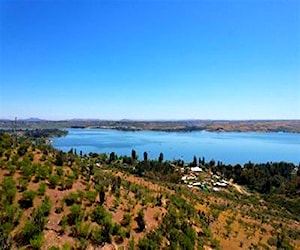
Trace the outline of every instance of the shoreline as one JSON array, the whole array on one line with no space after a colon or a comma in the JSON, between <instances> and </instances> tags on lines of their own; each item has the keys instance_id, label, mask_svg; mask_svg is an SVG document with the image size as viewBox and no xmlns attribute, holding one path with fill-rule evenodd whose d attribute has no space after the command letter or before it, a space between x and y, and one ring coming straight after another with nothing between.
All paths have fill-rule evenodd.
<instances>
[{"instance_id":1,"label":"shoreline","mask_svg":"<svg viewBox=\"0 0 300 250\"><path fill-rule=\"evenodd\" d=\"M41 120L43 121L29 121L19 120L16 124L11 121L4 120L0 120L0 129L54 129L77 128L85 129L88 128L111 129L123 131L150 131L173 132L190 132L197 131L220 132L251 132L274 133L278 132L289 133L300 133L300 120L273 120L257 121L259 120L241 121L195 120L167 121L132 121L86 120L75 120L53 121Z\"/></svg>"}]
</instances>

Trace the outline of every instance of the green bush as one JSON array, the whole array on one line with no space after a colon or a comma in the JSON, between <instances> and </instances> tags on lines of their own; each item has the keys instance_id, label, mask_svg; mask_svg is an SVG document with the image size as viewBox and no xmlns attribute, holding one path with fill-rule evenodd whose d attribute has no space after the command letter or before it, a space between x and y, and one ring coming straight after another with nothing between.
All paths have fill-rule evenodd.
<instances>
[{"instance_id":1,"label":"green bush","mask_svg":"<svg viewBox=\"0 0 300 250\"><path fill-rule=\"evenodd\" d=\"M43 195L45 194L47 186L46 184L47 183L41 182L39 186L37 191L38 195L42 196Z\"/></svg>"},{"instance_id":2,"label":"green bush","mask_svg":"<svg viewBox=\"0 0 300 250\"><path fill-rule=\"evenodd\" d=\"M90 224L88 223L76 222L75 227L74 225L71 229L71 235L74 237L79 238L88 239L91 233Z\"/></svg>"},{"instance_id":3,"label":"green bush","mask_svg":"<svg viewBox=\"0 0 300 250\"><path fill-rule=\"evenodd\" d=\"M68 223L68 219L66 215L63 215L62 220L61 218L60 224L62 232L65 232L66 230L67 225Z\"/></svg>"},{"instance_id":4,"label":"green bush","mask_svg":"<svg viewBox=\"0 0 300 250\"><path fill-rule=\"evenodd\" d=\"M66 243L62 246L62 250L71 250L74 248L71 246L67 243Z\"/></svg>"},{"instance_id":5,"label":"green bush","mask_svg":"<svg viewBox=\"0 0 300 250\"><path fill-rule=\"evenodd\" d=\"M52 246L47 249L49 250L60 250L60 248L56 246Z\"/></svg>"},{"instance_id":6,"label":"green bush","mask_svg":"<svg viewBox=\"0 0 300 250\"><path fill-rule=\"evenodd\" d=\"M101 228L97 227L93 229L91 238L93 242L94 243L98 245L102 245L102 243L104 243L103 237L102 236L102 232Z\"/></svg>"},{"instance_id":7,"label":"green bush","mask_svg":"<svg viewBox=\"0 0 300 250\"><path fill-rule=\"evenodd\" d=\"M82 220L83 216L83 215L81 211L81 206L77 204L73 204L70 208L70 212L68 216L68 224L71 225L69 226L74 225Z\"/></svg>"},{"instance_id":8,"label":"green bush","mask_svg":"<svg viewBox=\"0 0 300 250\"><path fill-rule=\"evenodd\" d=\"M23 192L22 197L19 201L20 206L25 209L26 209L33 206L33 199L35 198L36 194L35 192L31 190L28 190Z\"/></svg>"},{"instance_id":9,"label":"green bush","mask_svg":"<svg viewBox=\"0 0 300 250\"><path fill-rule=\"evenodd\" d=\"M141 209L138 213L137 219L137 223L140 231L143 231L144 230L146 225L145 222L144 218L144 214L142 210Z\"/></svg>"},{"instance_id":10,"label":"green bush","mask_svg":"<svg viewBox=\"0 0 300 250\"><path fill-rule=\"evenodd\" d=\"M74 181L74 179L68 178L65 180L65 188L67 189L71 189L73 185Z\"/></svg>"},{"instance_id":11,"label":"green bush","mask_svg":"<svg viewBox=\"0 0 300 250\"><path fill-rule=\"evenodd\" d=\"M24 178L30 179L33 175L34 173L34 169L32 167L32 163L29 158L25 157L20 163L21 164L20 169L22 174Z\"/></svg>"},{"instance_id":12,"label":"green bush","mask_svg":"<svg viewBox=\"0 0 300 250\"><path fill-rule=\"evenodd\" d=\"M44 240L44 238L43 234L40 234L35 236L30 240L30 244L33 249L37 249L37 250L41 248L43 244Z\"/></svg>"},{"instance_id":13,"label":"green bush","mask_svg":"<svg viewBox=\"0 0 300 250\"><path fill-rule=\"evenodd\" d=\"M22 177L18 179L18 188L20 192L22 192L26 190L28 186L29 182L28 179L24 178L22 178Z\"/></svg>"},{"instance_id":14,"label":"green bush","mask_svg":"<svg viewBox=\"0 0 300 250\"><path fill-rule=\"evenodd\" d=\"M68 196L64 198L64 200L67 206L70 206L77 202L78 198L78 194L74 192L70 192Z\"/></svg>"},{"instance_id":15,"label":"green bush","mask_svg":"<svg viewBox=\"0 0 300 250\"><path fill-rule=\"evenodd\" d=\"M30 145L28 142L25 142L21 144L18 149L17 152L20 157L24 155L25 155L25 154L27 151Z\"/></svg>"},{"instance_id":16,"label":"green bush","mask_svg":"<svg viewBox=\"0 0 300 250\"><path fill-rule=\"evenodd\" d=\"M58 184L59 177L57 176L59 175L57 175L53 174L55 175L50 175L49 178L49 186L51 189L55 189L57 184Z\"/></svg>"},{"instance_id":17,"label":"green bush","mask_svg":"<svg viewBox=\"0 0 300 250\"><path fill-rule=\"evenodd\" d=\"M46 196L46 197L43 201L39 208L40 212L45 216L48 216L50 212L52 205L48 196Z\"/></svg>"},{"instance_id":18,"label":"green bush","mask_svg":"<svg viewBox=\"0 0 300 250\"><path fill-rule=\"evenodd\" d=\"M47 178L49 174L49 168L46 166L42 166L40 163L39 165L38 163L35 177L35 181L38 182L39 180L43 180L47 179Z\"/></svg>"},{"instance_id":19,"label":"green bush","mask_svg":"<svg viewBox=\"0 0 300 250\"><path fill-rule=\"evenodd\" d=\"M97 195L97 192L95 191L87 191L85 194L85 196L90 203L94 203Z\"/></svg>"},{"instance_id":20,"label":"green bush","mask_svg":"<svg viewBox=\"0 0 300 250\"><path fill-rule=\"evenodd\" d=\"M17 191L17 189L15 183L15 182L12 177L5 177L2 182L2 189L0 190L1 198L1 202L2 200L5 204L6 202L10 204L12 203Z\"/></svg>"},{"instance_id":21,"label":"green bush","mask_svg":"<svg viewBox=\"0 0 300 250\"><path fill-rule=\"evenodd\" d=\"M123 216L123 218L121 222L121 225L125 227L130 225L132 218L132 217L130 213L125 213Z\"/></svg>"},{"instance_id":22,"label":"green bush","mask_svg":"<svg viewBox=\"0 0 300 250\"><path fill-rule=\"evenodd\" d=\"M93 222L97 222L99 225L103 225L103 224L105 220L106 219L111 220L111 216L102 206L98 206L92 211L91 218Z\"/></svg>"},{"instance_id":23,"label":"green bush","mask_svg":"<svg viewBox=\"0 0 300 250\"><path fill-rule=\"evenodd\" d=\"M49 209L49 204L50 202L46 199L41 205L41 206L36 209L35 208L32 212L31 218L25 222L25 224L21 230L21 231L18 236L18 242L25 245L32 243L31 240L35 243L37 240L36 244L42 240L39 237L42 233L47 222L47 218L45 216L49 213L50 207Z\"/></svg>"},{"instance_id":24,"label":"green bush","mask_svg":"<svg viewBox=\"0 0 300 250\"><path fill-rule=\"evenodd\" d=\"M16 170L16 166L11 164L9 164L7 168L9 172L9 175L12 176L15 174Z\"/></svg>"},{"instance_id":25,"label":"green bush","mask_svg":"<svg viewBox=\"0 0 300 250\"><path fill-rule=\"evenodd\" d=\"M61 167L57 167L56 170L57 174L59 177L63 176L64 172L63 168Z\"/></svg>"},{"instance_id":26,"label":"green bush","mask_svg":"<svg viewBox=\"0 0 300 250\"><path fill-rule=\"evenodd\" d=\"M115 241L119 244L121 244L123 241L126 235L126 233L118 223L114 223L112 228L112 232L111 232L115 237Z\"/></svg>"},{"instance_id":27,"label":"green bush","mask_svg":"<svg viewBox=\"0 0 300 250\"><path fill-rule=\"evenodd\" d=\"M34 221L30 220L28 220L23 227L20 234L19 241L21 244L25 245L29 244L31 239L34 239L35 236L40 234L41 232L40 228Z\"/></svg>"}]
</instances>

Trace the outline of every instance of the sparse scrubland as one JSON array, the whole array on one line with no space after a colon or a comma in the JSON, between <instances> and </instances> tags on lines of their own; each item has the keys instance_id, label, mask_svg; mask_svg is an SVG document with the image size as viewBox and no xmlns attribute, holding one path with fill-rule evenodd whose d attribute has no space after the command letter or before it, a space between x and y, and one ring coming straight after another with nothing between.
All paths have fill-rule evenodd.
<instances>
[{"instance_id":1,"label":"sparse scrubland","mask_svg":"<svg viewBox=\"0 0 300 250\"><path fill-rule=\"evenodd\" d=\"M247 164L232 166L196 158L189 165L181 161L169 162L164 161L162 152L156 160L150 160L146 154L139 157L133 149L131 156L117 156L113 151L110 155L93 153L85 155L72 149L67 153L55 150L47 142L47 138L51 133L35 135L25 134L17 138L7 133L0 133L0 249L171 249L300 249L300 171L298 166L288 163ZM191 168L199 166L203 170L193 174ZM222 179L224 187L215 188Z\"/></svg>"}]
</instances>

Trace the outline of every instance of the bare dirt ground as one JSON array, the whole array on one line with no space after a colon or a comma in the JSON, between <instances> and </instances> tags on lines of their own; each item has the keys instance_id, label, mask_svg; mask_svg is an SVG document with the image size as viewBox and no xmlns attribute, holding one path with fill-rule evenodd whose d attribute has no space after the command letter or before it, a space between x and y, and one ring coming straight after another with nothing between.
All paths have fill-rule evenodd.
<instances>
[{"instance_id":1,"label":"bare dirt ground","mask_svg":"<svg viewBox=\"0 0 300 250\"><path fill-rule=\"evenodd\" d=\"M245 195L250 196L251 194L246 191L243 187L235 183L230 183L238 192Z\"/></svg>"}]
</instances>

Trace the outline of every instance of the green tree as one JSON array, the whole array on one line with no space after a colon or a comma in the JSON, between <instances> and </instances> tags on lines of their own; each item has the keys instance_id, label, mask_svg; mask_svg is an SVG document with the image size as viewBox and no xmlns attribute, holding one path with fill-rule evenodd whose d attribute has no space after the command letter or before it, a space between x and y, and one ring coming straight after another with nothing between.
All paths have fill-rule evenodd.
<instances>
[{"instance_id":1,"label":"green tree","mask_svg":"<svg viewBox=\"0 0 300 250\"><path fill-rule=\"evenodd\" d=\"M17 190L15 183L15 182L12 177L5 177L2 182L2 189L0 191L1 196L1 200L10 203L8 204L12 204L14 198L16 194Z\"/></svg>"},{"instance_id":2,"label":"green tree","mask_svg":"<svg viewBox=\"0 0 300 250\"><path fill-rule=\"evenodd\" d=\"M105 191L103 186L101 186L99 192L99 197L101 206L104 202L105 200Z\"/></svg>"},{"instance_id":3,"label":"green tree","mask_svg":"<svg viewBox=\"0 0 300 250\"><path fill-rule=\"evenodd\" d=\"M134 161L137 160L137 155L135 150L133 148L132 151L131 156Z\"/></svg>"},{"instance_id":4,"label":"green tree","mask_svg":"<svg viewBox=\"0 0 300 250\"><path fill-rule=\"evenodd\" d=\"M103 206L97 206L92 212L91 217L92 221L98 223L100 225L102 225L106 217L109 219L110 219L110 215L105 209Z\"/></svg>"},{"instance_id":5,"label":"green tree","mask_svg":"<svg viewBox=\"0 0 300 250\"><path fill-rule=\"evenodd\" d=\"M42 246L44 241L44 236L43 234L39 234L35 236L31 239L30 238L30 243L31 247L35 250L41 249Z\"/></svg>"},{"instance_id":6,"label":"green tree","mask_svg":"<svg viewBox=\"0 0 300 250\"><path fill-rule=\"evenodd\" d=\"M125 227L130 225L132 218L131 214L129 213L124 213L123 218L121 222L121 225Z\"/></svg>"},{"instance_id":7,"label":"green tree","mask_svg":"<svg viewBox=\"0 0 300 250\"><path fill-rule=\"evenodd\" d=\"M63 215L63 216L60 222L61 230L63 233L66 231L67 223L68 225L68 220L66 215Z\"/></svg>"},{"instance_id":8,"label":"green tree","mask_svg":"<svg viewBox=\"0 0 300 250\"><path fill-rule=\"evenodd\" d=\"M26 209L33 206L33 199L35 198L36 194L34 191L30 190L27 190L23 192L22 197L19 202L20 206L25 209Z\"/></svg>"},{"instance_id":9,"label":"green tree","mask_svg":"<svg viewBox=\"0 0 300 250\"><path fill-rule=\"evenodd\" d=\"M53 174L55 175L50 175L49 178L49 186L51 189L55 189L57 184L58 184L59 177L57 176L59 175Z\"/></svg>"},{"instance_id":10,"label":"green tree","mask_svg":"<svg viewBox=\"0 0 300 250\"><path fill-rule=\"evenodd\" d=\"M110 163L114 161L115 161L116 157L115 152L111 152L109 156L109 163Z\"/></svg>"},{"instance_id":11,"label":"green tree","mask_svg":"<svg viewBox=\"0 0 300 250\"><path fill-rule=\"evenodd\" d=\"M68 216L68 224L71 225L69 226L74 225L82 220L83 215L81 211L81 206L78 204L73 204L70 208L70 212Z\"/></svg>"},{"instance_id":12,"label":"green tree","mask_svg":"<svg viewBox=\"0 0 300 250\"><path fill-rule=\"evenodd\" d=\"M144 161L147 162L148 160L148 154L145 150L144 155Z\"/></svg>"},{"instance_id":13,"label":"green tree","mask_svg":"<svg viewBox=\"0 0 300 250\"><path fill-rule=\"evenodd\" d=\"M140 231L142 232L145 228L146 225L145 224L144 215L143 210L140 210L138 213L137 219L137 223Z\"/></svg>"},{"instance_id":14,"label":"green tree","mask_svg":"<svg viewBox=\"0 0 300 250\"><path fill-rule=\"evenodd\" d=\"M46 183L42 182L41 182L39 186L37 191L38 195L44 195L46 191L47 187Z\"/></svg>"},{"instance_id":15,"label":"green tree","mask_svg":"<svg viewBox=\"0 0 300 250\"><path fill-rule=\"evenodd\" d=\"M64 160L65 162L65 157L63 152L61 151L60 151L54 156L56 157L55 160L54 164L57 166L63 166Z\"/></svg>"},{"instance_id":16,"label":"green tree","mask_svg":"<svg viewBox=\"0 0 300 250\"><path fill-rule=\"evenodd\" d=\"M162 152L161 154L160 152L158 161L161 163L163 162L164 158L164 156Z\"/></svg>"},{"instance_id":17,"label":"green tree","mask_svg":"<svg viewBox=\"0 0 300 250\"><path fill-rule=\"evenodd\" d=\"M197 165L197 158L198 157L194 156L193 161L193 166L196 167Z\"/></svg>"},{"instance_id":18,"label":"green tree","mask_svg":"<svg viewBox=\"0 0 300 250\"><path fill-rule=\"evenodd\" d=\"M24 156L28 149L30 145L30 143L28 142L23 142L19 147L17 151L17 152L20 157Z\"/></svg>"}]
</instances>

